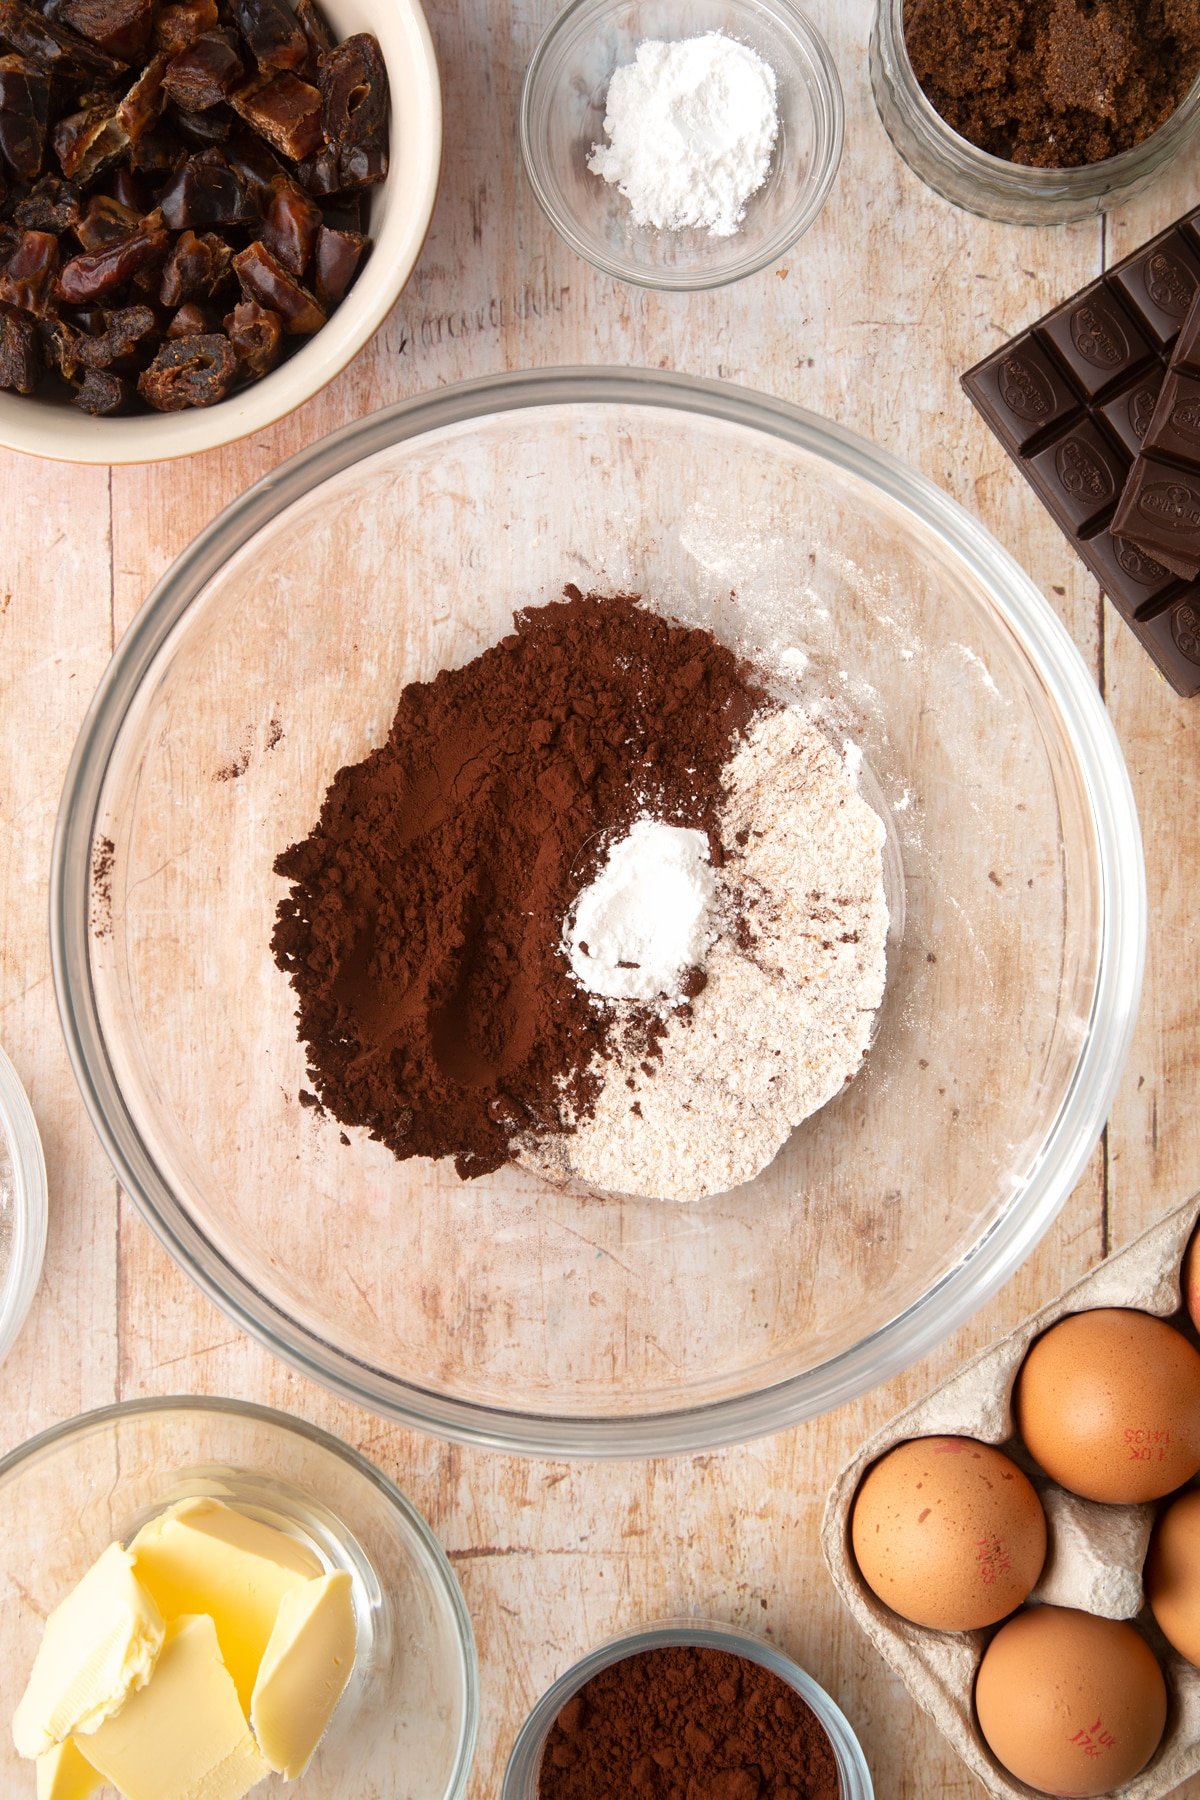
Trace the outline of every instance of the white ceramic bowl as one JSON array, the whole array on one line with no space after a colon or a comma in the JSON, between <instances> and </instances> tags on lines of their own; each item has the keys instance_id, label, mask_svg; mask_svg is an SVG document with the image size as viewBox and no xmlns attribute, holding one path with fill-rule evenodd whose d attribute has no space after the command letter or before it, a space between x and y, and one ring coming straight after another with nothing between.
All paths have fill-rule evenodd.
<instances>
[{"instance_id":1,"label":"white ceramic bowl","mask_svg":"<svg viewBox=\"0 0 1200 1800\"><path fill-rule=\"evenodd\" d=\"M442 120L440 80L434 48L420 0L320 0L323 13L339 40L359 31L373 32L381 46L391 87L390 169L387 181L371 193L368 229L374 246L357 280L329 322L266 377L210 408L163 415L155 414L99 419L83 414L65 397L0 393L0 446L55 459L82 464L122 464L166 460L214 449L267 427L300 406L338 375L380 327L401 293L421 251L434 208L441 164Z\"/></svg>"}]
</instances>

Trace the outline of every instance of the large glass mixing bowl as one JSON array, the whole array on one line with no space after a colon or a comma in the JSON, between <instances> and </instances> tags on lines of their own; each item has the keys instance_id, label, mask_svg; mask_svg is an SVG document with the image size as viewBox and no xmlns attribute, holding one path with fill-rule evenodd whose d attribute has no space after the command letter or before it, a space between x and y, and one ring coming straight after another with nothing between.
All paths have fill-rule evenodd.
<instances>
[{"instance_id":1,"label":"large glass mixing bowl","mask_svg":"<svg viewBox=\"0 0 1200 1800\"><path fill-rule=\"evenodd\" d=\"M764 395L674 376L580 370L504 376L439 391L366 419L304 452L238 500L179 558L127 632L89 713L68 776L55 849L52 904L55 974L68 1043L85 1099L122 1181L179 1262L236 1321L317 1380L379 1412L466 1440L565 1455L688 1451L776 1429L848 1400L923 1354L991 1295L1038 1241L1079 1176L1108 1110L1133 1023L1144 953L1145 903L1138 822L1116 738L1083 663L1041 595L988 535L931 484L848 432ZM449 1166L406 1162L297 1102L306 1082L290 987L269 956L279 850L308 832L334 771L384 739L401 686L471 657L506 631L514 607L554 598L568 580L598 591L627 590L746 649L861 752L902 868L906 913L877 1035L863 1073L800 1129L767 1172L737 1192L691 1205L581 1197L511 1169L464 1186Z\"/></svg>"}]
</instances>

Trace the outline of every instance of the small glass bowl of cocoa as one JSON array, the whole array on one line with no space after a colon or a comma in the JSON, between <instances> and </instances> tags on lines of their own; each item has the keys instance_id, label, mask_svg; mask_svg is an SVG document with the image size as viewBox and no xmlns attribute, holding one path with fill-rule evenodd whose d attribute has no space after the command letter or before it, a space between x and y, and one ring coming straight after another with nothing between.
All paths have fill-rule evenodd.
<instances>
[{"instance_id":1,"label":"small glass bowl of cocoa","mask_svg":"<svg viewBox=\"0 0 1200 1800\"><path fill-rule=\"evenodd\" d=\"M1083 20L1071 9L1071 41L1060 41L1065 27L1049 5L1027 0L1027 30L1015 43L986 29L995 0L977 0L971 32L963 29L964 0L877 0L870 50L871 81L879 115L897 153L929 187L956 205L990 219L1011 224L1060 224L1087 219L1123 203L1145 188L1191 140L1200 124L1200 4L1180 7L1177 21L1152 36L1138 24L1135 0L1090 8Z\"/></svg>"},{"instance_id":2,"label":"small glass bowl of cocoa","mask_svg":"<svg viewBox=\"0 0 1200 1800\"><path fill-rule=\"evenodd\" d=\"M861 1747L841 1710L815 1681L769 1641L727 1624L692 1620L657 1623L615 1639L581 1659L548 1689L521 1728L504 1775L501 1800L598 1800L599 1796L696 1790L737 1800L744 1794L790 1794L798 1800L873 1800L874 1787Z\"/></svg>"}]
</instances>

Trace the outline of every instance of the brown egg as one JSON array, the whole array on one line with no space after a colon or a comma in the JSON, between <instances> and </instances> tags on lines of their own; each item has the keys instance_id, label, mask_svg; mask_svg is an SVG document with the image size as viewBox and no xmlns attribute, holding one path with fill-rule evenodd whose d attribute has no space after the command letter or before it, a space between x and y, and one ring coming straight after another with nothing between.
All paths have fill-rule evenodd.
<instances>
[{"instance_id":1,"label":"brown egg","mask_svg":"<svg viewBox=\"0 0 1200 1800\"><path fill-rule=\"evenodd\" d=\"M975 1698L979 1726L995 1757L1014 1777L1045 1793L1080 1800L1106 1794L1130 1781L1148 1762L1161 1740L1166 1718L1167 1696L1163 1675L1147 1643L1131 1625L1068 1609L1041 1605L1024 1611L1001 1628L984 1653L977 1678Z\"/></svg>"},{"instance_id":2,"label":"brown egg","mask_svg":"<svg viewBox=\"0 0 1200 1800\"><path fill-rule=\"evenodd\" d=\"M1034 1343L1020 1369L1014 1400L1018 1428L1033 1458L1060 1485L1086 1498L1107 1503L1139 1503L1159 1498L1190 1480L1200 1469L1200 1354L1182 1334L1162 1320L1134 1310L1100 1309L1067 1316Z\"/></svg>"},{"instance_id":3,"label":"brown egg","mask_svg":"<svg viewBox=\"0 0 1200 1800\"><path fill-rule=\"evenodd\" d=\"M1170 1644L1186 1659L1200 1667L1200 1490L1192 1490L1179 1497L1165 1510L1155 1529L1145 1570L1146 1593L1157 1623Z\"/></svg>"},{"instance_id":4,"label":"brown egg","mask_svg":"<svg viewBox=\"0 0 1200 1800\"><path fill-rule=\"evenodd\" d=\"M1200 1331L1200 1231L1198 1231L1190 1243L1183 1263L1182 1280L1184 1301L1193 1324Z\"/></svg>"},{"instance_id":5,"label":"brown egg","mask_svg":"<svg viewBox=\"0 0 1200 1800\"><path fill-rule=\"evenodd\" d=\"M859 1569L873 1592L898 1614L915 1623L940 1630L961 1631L995 1623L1018 1607L1038 1580L1046 1554L1046 1523L1040 1500L1024 1473L1002 1452L966 1437L927 1437L900 1444L869 1469L856 1494L851 1525L852 1542Z\"/></svg>"}]
</instances>

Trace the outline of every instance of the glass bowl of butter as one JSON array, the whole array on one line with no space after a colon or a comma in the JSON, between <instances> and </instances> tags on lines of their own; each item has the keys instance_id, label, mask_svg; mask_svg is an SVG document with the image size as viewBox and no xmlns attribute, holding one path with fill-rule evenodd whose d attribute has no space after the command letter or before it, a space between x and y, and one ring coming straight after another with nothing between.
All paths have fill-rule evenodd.
<instances>
[{"instance_id":1,"label":"glass bowl of butter","mask_svg":"<svg viewBox=\"0 0 1200 1800\"><path fill-rule=\"evenodd\" d=\"M456 1800L466 1792L477 1724L477 1669L470 1621L453 1570L425 1521L384 1475L354 1451L305 1422L259 1407L220 1399L132 1401L83 1416L38 1436L0 1462L5 1571L19 1601L0 1615L0 1644L10 1676L8 1728L0 1734L0 1789L9 1800L83 1800L117 1794L128 1800L240 1800L247 1793L310 1800Z\"/></svg>"}]
</instances>

